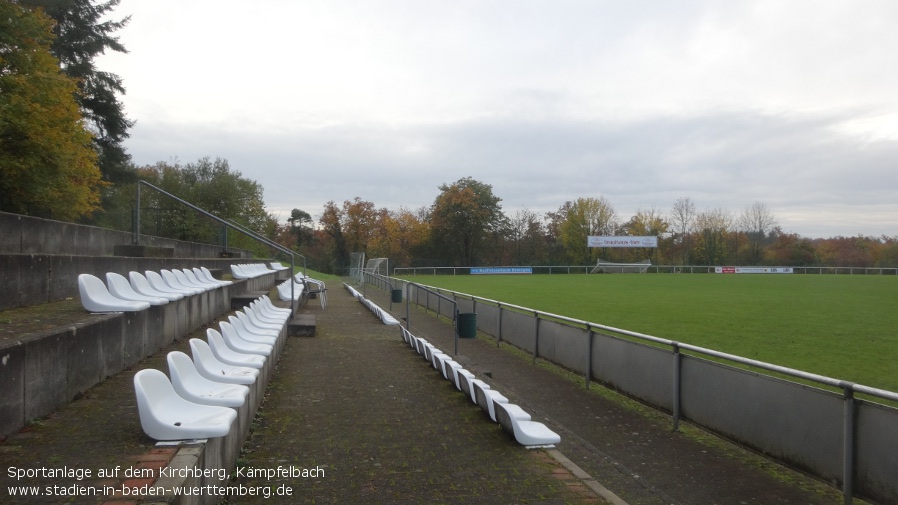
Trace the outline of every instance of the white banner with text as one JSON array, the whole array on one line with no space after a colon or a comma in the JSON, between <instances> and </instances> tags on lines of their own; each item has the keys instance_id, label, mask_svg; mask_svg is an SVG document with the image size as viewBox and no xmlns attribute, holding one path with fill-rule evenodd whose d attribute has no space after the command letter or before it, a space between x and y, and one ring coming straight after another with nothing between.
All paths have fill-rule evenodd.
<instances>
[{"instance_id":1,"label":"white banner with text","mask_svg":"<svg viewBox=\"0 0 898 505\"><path fill-rule=\"evenodd\" d=\"M630 247L654 248L658 247L658 236L588 236L588 247L613 248L632 248Z\"/></svg>"}]
</instances>

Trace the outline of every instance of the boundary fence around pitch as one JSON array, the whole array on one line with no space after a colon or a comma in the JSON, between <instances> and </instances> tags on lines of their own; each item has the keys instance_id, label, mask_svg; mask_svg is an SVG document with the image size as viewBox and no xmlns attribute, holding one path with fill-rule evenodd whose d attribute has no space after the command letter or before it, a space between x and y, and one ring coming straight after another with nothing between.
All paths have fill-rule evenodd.
<instances>
[{"instance_id":1,"label":"boundary fence around pitch","mask_svg":"<svg viewBox=\"0 0 898 505\"><path fill-rule=\"evenodd\" d=\"M769 269L779 269L790 268L793 274L869 275L898 275L898 267L833 267L821 266L793 267L773 266ZM447 267L396 267L392 273L397 276L412 275L467 275L481 267L445 266ZM507 269L529 269L528 273L537 274L576 274L589 273L596 265L585 265L524 266L503 266L489 267L496 270ZM648 265L646 273L663 273L714 274L718 266L692 265ZM631 264L618 264L623 268ZM647 267L643 264L632 264L642 267ZM523 273L515 270L514 274Z\"/></svg>"}]
</instances>

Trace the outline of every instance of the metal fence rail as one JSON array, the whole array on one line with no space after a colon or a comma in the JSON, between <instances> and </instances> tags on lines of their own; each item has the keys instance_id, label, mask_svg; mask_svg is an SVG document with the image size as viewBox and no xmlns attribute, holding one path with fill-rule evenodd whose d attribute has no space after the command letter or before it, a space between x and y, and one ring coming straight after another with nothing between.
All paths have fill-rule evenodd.
<instances>
[{"instance_id":1,"label":"metal fence rail","mask_svg":"<svg viewBox=\"0 0 898 505\"><path fill-rule=\"evenodd\" d=\"M898 267L844 267L810 266L808 267L790 267L795 274L828 274L851 275L898 275ZM395 267L393 275L468 275L473 267ZM570 274L589 273L596 265L519 266L499 266L494 268L525 268L532 269L532 274ZM716 266L690 265L648 265L646 273L715 273Z\"/></svg>"},{"instance_id":2,"label":"metal fence rail","mask_svg":"<svg viewBox=\"0 0 898 505\"><path fill-rule=\"evenodd\" d=\"M584 375L588 388L592 379L672 414L675 431L681 420L688 420L841 487L846 503L851 503L855 493L881 503L898 503L898 410L887 403L898 402L897 393L627 330L466 294L392 278L374 282L391 286L414 285L456 301L452 310L477 313L477 330L495 337L497 343L504 341L551 362ZM440 314L443 308L429 296L413 301Z\"/></svg>"}]
</instances>

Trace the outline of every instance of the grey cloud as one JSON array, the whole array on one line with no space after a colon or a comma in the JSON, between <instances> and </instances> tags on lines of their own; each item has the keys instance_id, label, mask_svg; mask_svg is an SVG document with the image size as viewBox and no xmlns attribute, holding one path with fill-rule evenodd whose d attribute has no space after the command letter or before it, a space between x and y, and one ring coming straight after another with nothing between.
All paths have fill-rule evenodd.
<instances>
[{"instance_id":1,"label":"grey cloud","mask_svg":"<svg viewBox=\"0 0 898 505\"><path fill-rule=\"evenodd\" d=\"M584 196L607 196L624 220L641 208L655 207L666 212L678 197L690 197L701 208L725 207L737 213L755 201L763 201L779 218L784 229L807 236L898 234L898 210L894 201L894 189L898 187L898 171L893 169L898 150L898 141L871 142L839 132L838 127L852 115L768 115L750 110L702 115L658 117L626 122L548 118L529 120L511 117L495 117L462 122L395 127L373 124L246 134L191 127L191 131L141 121L135 129L129 147L137 163L150 163L176 156L187 162L206 155L226 157L234 168L265 186L266 203L283 217L295 206L317 215L327 200L341 202L357 196L387 209L429 207L438 193L438 186L469 175L491 185L507 213L523 208L539 213L555 210L565 201Z\"/></svg>"}]
</instances>

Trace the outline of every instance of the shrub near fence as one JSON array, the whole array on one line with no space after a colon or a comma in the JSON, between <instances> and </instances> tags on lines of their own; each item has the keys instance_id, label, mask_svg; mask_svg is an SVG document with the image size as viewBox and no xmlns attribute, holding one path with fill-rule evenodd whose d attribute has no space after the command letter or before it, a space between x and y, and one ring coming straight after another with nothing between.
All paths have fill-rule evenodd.
<instances>
[{"instance_id":1,"label":"shrub near fence","mask_svg":"<svg viewBox=\"0 0 898 505\"><path fill-rule=\"evenodd\" d=\"M841 487L848 502L855 493L881 503L898 503L898 481L894 472L898 465L898 410L875 400L898 401L898 393L877 389L642 334L431 287L455 299L460 312L477 312L477 329L541 358L586 376L587 386L592 379L673 415L674 428L683 418ZM454 306L411 286L409 301L451 319L455 310ZM401 279L389 279L392 286L406 285ZM806 383L780 378L774 374L800 379ZM871 399L856 398L857 393L868 395Z\"/></svg>"}]
</instances>

